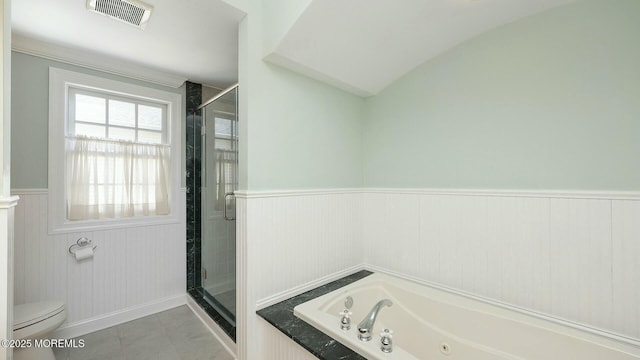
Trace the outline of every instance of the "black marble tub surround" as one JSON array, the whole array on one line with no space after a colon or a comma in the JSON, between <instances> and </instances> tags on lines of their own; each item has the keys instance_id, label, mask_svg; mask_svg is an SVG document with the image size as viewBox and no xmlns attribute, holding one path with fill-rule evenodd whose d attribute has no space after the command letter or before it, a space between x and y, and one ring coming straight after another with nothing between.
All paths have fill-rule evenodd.
<instances>
[{"instance_id":1,"label":"black marble tub surround","mask_svg":"<svg viewBox=\"0 0 640 360\"><path fill-rule=\"evenodd\" d=\"M300 319L294 315L294 307L300 304L316 298L343 287L372 274L370 271L363 270L342 278L258 311L257 314L290 338L310 352L319 359L328 360L354 360L367 359Z\"/></svg>"}]
</instances>

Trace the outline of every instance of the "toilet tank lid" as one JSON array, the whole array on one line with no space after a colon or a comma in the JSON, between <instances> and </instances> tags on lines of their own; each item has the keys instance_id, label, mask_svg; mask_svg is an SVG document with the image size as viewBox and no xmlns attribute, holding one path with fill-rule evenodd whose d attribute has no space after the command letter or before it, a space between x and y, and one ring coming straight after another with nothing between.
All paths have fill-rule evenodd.
<instances>
[{"instance_id":1,"label":"toilet tank lid","mask_svg":"<svg viewBox=\"0 0 640 360\"><path fill-rule=\"evenodd\" d=\"M46 301L44 302L38 302L22 304L14 306L14 314L13 329L14 331L44 320L57 314L64 310L65 305L64 302L56 301Z\"/></svg>"}]
</instances>

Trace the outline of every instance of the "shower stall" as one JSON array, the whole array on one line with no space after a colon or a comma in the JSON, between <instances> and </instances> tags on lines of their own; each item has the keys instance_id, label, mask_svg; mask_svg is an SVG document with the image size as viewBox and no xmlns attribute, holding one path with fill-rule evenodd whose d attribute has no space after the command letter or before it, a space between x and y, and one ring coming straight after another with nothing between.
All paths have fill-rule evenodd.
<instances>
[{"instance_id":1,"label":"shower stall","mask_svg":"<svg viewBox=\"0 0 640 360\"><path fill-rule=\"evenodd\" d=\"M192 155L188 161L187 176L189 196L187 197L188 219L193 225L191 232L193 240L192 252L188 256L188 290L190 294L207 313L235 340L236 300L236 258L235 193L238 183L238 85L227 89L188 112L187 125L188 129L187 152ZM189 245L189 230L186 238Z\"/></svg>"},{"instance_id":2,"label":"shower stall","mask_svg":"<svg viewBox=\"0 0 640 360\"><path fill-rule=\"evenodd\" d=\"M202 138L201 173L201 231L202 237L201 274L204 299L211 303L227 321L235 325L236 290L235 279L235 241L236 237L235 220L235 201L234 192L237 188L238 180L238 146L237 85L202 105L202 123L201 134Z\"/></svg>"}]
</instances>

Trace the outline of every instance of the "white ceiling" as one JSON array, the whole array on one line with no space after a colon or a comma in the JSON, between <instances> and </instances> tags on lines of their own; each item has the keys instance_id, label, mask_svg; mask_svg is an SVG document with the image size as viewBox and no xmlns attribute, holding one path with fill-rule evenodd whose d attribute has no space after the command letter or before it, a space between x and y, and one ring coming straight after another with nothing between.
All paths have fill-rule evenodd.
<instances>
[{"instance_id":1,"label":"white ceiling","mask_svg":"<svg viewBox=\"0 0 640 360\"><path fill-rule=\"evenodd\" d=\"M238 46L238 24L245 14L220 0L143 0L155 7L145 30L141 30L129 25L86 10L86 0L18 0L12 2L12 30L19 46L28 47L34 44L50 43L61 46L67 54L76 54L78 50L100 56L107 56L113 64L132 64L134 69L147 68L192 81L222 88L237 82ZM57 57L63 58L64 54Z\"/></svg>"},{"instance_id":2,"label":"white ceiling","mask_svg":"<svg viewBox=\"0 0 640 360\"><path fill-rule=\"evenodd\" d=\"M374 95L415 67L468 39L501 25L575 0L313 0L266 59L293 70L332 84L362 96ZM145 0L155 7L145 31L86 10L86 0L18 0L12 2L12 29L14 33L14 48L29 53L48 53L55 58L77 63L90 62L103 70L135 77L146 79L166 78L155 82L177 85L186 80L222 88L237 82L238 24L245 14L220 0ZM85 53L94 55L82 58Z\"/></svg>"},{"instance_id":3,"label":"white ceiling","mask_svg":"<svg viewBox=\"0 0 640 360\"><path fill-rule=\"evenodd\" d=\"M462 42L490 29L575 0L314 0L271 53L266 56L267 60L337 86L362 96L374 95L415 67Z\"/></svg>"}]
</instances>

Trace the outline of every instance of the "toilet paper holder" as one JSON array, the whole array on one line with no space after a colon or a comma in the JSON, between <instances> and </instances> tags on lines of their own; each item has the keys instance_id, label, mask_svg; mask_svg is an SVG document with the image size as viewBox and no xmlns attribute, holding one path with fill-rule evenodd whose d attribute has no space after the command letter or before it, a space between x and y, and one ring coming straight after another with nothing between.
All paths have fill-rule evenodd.
<instances>
[{"instance_id":1,"label":"toilet paper holder","mask_svg":"<svg viewBox=\"0 0 640 360\"><path fill-rule=\"evenodd\" d=\"M68 250L70 254L75 256L75 251L80 248L84 248L88 246L91 246L92 242L93 241L85 237L82 237L77 240L76 244L71 245ZM97 246L93 246L93 250L94 250L98 247Z\"/></svg>"}]
</instances>

